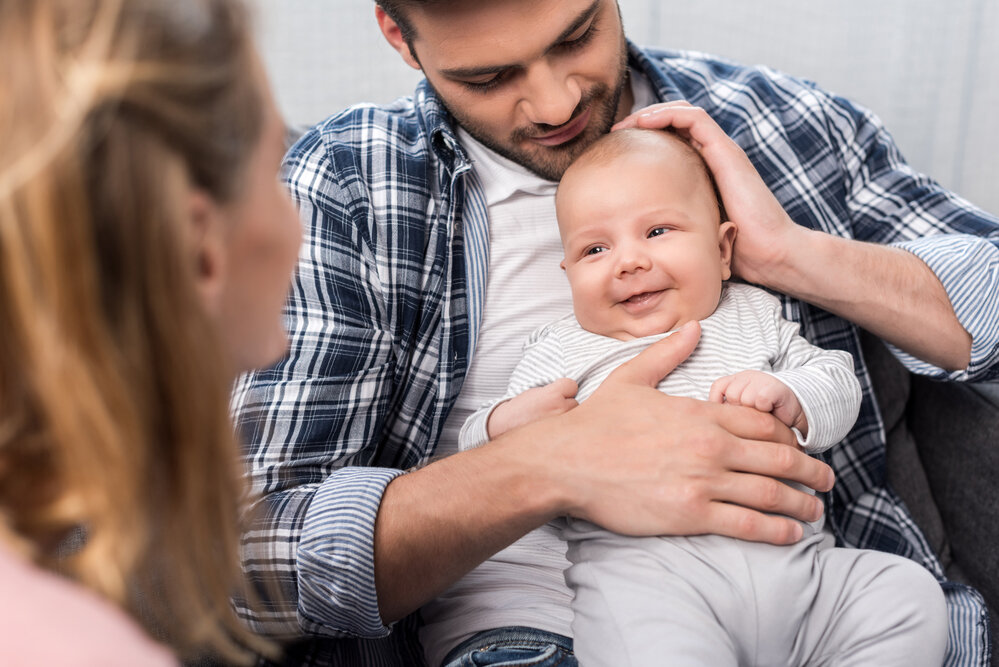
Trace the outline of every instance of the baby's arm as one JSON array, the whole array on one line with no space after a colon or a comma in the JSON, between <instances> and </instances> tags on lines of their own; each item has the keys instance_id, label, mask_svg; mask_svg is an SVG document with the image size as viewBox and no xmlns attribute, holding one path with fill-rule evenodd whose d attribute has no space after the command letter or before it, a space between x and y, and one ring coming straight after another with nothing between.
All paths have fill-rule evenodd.
<instances>
[{"instance_id":1,"label":"baby's arm","mask_svg":"<svg viewBox=\"0 0 999 667\"><path fill-rule=\"evenodd\" d=\"M547 326L533 334L525 348L524 353L513 372L505 395L500 399L484 406L468 417L461 429L459 436L459 447L462 451L478 447L510 430L544 417L561 414L575 407L576 383L567 377L560 344L556 336L552 335Z\"/></svg>"},{"instance_id":2,"label":"baby's arm","mask_svg":"<svg viewBox=\"0 0 999 667\"><path fill-rule=\"evenodd\" d=\"M489 439L493 439L515 428L545 417L562 414L579 405L575 399L578 388L576 382L568 378L561 378L549 384L531 388L495 406L487 418L487 431Z\"/></svg>"},{"instance_id":3,"label":"baby's arm","mask_svg":"<svg viewBox=\"0 0 999 667\"><path fill-rule=\"evenodd\" d=\"M798 430L805 439L808 435L808 421L801 404L790 387L773 375L758 371L748 370L720 378L712 384L709 396L710 401L753 407L759 411L771 413L778 419L789 427Z\"/></svg>"},{"instance_id":4,"label":"baby's arm","mask_svg":"<svg viewBox=\"0 0 999 667\"><path fill-rule=\"evenodd\" d=\"M855 374L852 356L846 351L821 348L812 344L799 334L799 324L783 319L778 311L773 312L778 342L778 354L772 361L772 374L792 391L806 417L808 428L800 444L809 453L818 453L839 442L848 435L857 418L862 398L860 383Z\"/></svg>"},{"instance_id":5,"label":"baby's arm","mask_svg":"<svg viewBox=\"0 0 999 667\"><path fill-rule=\"evenodd\" d=\"M852 355L844 351L825 349L815 346L799 334L799 325L783 318L779 299L764 292L746 292L746 297L757 301L760 328L764 336L771 337L773 346L769 369L760 369L753 373L751 385L756 386L764 382L758 376L766 376L781 384L766 391L775 392L775 396L742 396L741 386L733 387L736 381L745 382L742 372L719 380L719 385L712 387L710 397L717 402L724 393L726 401L766 409L766 403L773 401L774 407L770 411L781 421L798 430L799 444L811 454L823 451L846 437L856 420L862 399L860 384L854 372ZM793 401L783 400L777 395L790 392ZM795 425L798 410L803 429ZM762 400L762 407L753 404L757 400ZM760 394L762 390L754 388L752 393Z\"/></svg>"}]
</instances>

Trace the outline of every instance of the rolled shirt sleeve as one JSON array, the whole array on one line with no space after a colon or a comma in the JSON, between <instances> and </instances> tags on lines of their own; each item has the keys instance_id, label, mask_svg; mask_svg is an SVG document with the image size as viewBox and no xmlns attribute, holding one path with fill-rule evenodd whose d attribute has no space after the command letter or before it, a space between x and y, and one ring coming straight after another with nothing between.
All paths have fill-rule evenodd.
<instances>
[{"instance_id":1,"label":"rolled shirt sleeve","mask_svg":"<svg viewBox=\"0 0 999 667\"><path fill-rule=\"evenodd\" d=\"M316 491L307 510L297 551L299 582L299 615L303 630L320 634L329 634L331 630L350 636L371 637L386 636L390 630L383 624L379 611L374 575L374 531L379 506L386 486L403 472L395 469L350 467L339 470L324 481Z\"/></svg>"},{"instance_id":2,"label":"rolled shirt sleeve","mask_svg":"<svg viewBox=\"0 0 999 667\"><path fill-rule=\"evenodd\" d=\"M970 362L967 368L959 371L947 371L891 346L893 353L913 372L940 379L981 381L999 378L999 241L965 234L951 234L925 237L892 244L919 257L935 274L943 285L960 323L972 338Z\"/></svg>"}]
</instances>

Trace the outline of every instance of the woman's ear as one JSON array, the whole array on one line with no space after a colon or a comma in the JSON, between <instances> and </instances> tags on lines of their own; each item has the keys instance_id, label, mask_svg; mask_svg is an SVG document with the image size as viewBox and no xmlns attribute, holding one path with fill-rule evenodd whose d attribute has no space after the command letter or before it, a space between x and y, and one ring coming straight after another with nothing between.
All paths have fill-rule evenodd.
<instances>
[{"instance_id":1,"label":"woman's ear","mask_svg":"<svg viewBox=\"0 0 999 667\"><path fill-rule=\"evenodd\" d=\"M204 306L209 313L217 313L220 309L225 280L226 252L225 218L222 210L216 201L202 190L192 189L188 196L188 234L195 284Z\"/></svg>"},{"instance_id":2,"label":"woman's ear","mask_svg":"<svg viewBox=\"0 0 999 667\"><path fill-rule=\"evenodd\" d=\"M417 70L421 70L422 68L418 60L407 42L403 37L401 29L398 25L377 3L375 7L376 20L383 35L389 43L402 57L407 64Z\"/></svg>"},{"instance_id":3,"label":"woman's ear","mask_svg":"<svg viewBox=\"0 0 999 667\"><path fill-rule=\"evenodd\" d=\"M731 278L731 265L734 243L737 233L737 228L734 222L726 221L720 224L718 233L722 279L727 280Z\"/></svg>"}]
</instances>

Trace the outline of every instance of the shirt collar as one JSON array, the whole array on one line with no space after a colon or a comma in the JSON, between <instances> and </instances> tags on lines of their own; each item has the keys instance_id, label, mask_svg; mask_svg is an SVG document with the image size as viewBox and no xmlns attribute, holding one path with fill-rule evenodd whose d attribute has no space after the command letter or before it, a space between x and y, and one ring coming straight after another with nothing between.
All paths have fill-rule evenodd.
<instances>
[{"instance_id":1,"label":"shirt collar","mask_svg":"<svg viewBox=\"0 0 999 667\"><path fill-rule=\"evenodd\" d=\"M653 98L647 102L650 104L674 100L683 99L683 97L668 77L661 63L657 64L649 55L629 40L627 43L629 64L631 68L644 74L653 94ZM638 101L636 93L636 102Z\"/></svg>"},{"instance_id":2,"label":"shirt collar","mask_svg":"<svg viewBox=\"0 0 999 667\"><path fill-rule=\"evenodd\" d=\"M454 128L455 124L453 118L447 110L442 101L427 80L423 79L418 85L415 94L415 107L423 130L430 139L430 145L436 155L450 171L458 172L471 165L467 155L458 141Z\"/></svg>"},{"instance_id":3,"label":"shirt collar","mask_svg":"<svg viewBox=\"0 0 999 667\"><path fill-rule=\"evenodd\" d=\"M487 205L492 206L508 199L519 193L531 195L553 195L558 184L540 177L522 166L490 149L474 138L463 128L459 127L457 132L459 140L469 156L481 186Z\"/></svg>"}]
</instances>

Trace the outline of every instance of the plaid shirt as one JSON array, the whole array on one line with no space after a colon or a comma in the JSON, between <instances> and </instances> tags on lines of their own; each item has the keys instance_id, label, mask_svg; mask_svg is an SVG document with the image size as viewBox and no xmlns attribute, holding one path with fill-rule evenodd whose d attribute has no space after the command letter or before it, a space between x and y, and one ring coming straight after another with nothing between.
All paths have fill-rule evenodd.
<instances>
[{"instance_id":1,"label":"plaid shirt","mask_svg":"<svg viewBox=\"0 0 999 667\"><path fill-rule=\"evenodd\" d=\"M387 106L358 105L306 132L286 157L285 179L300 208L306 236L286 317L292 342L287 360L240 380L233 398L237 424L248 446L245 456L262 510L244 541L244 560L250 574L277 575L286 601L244 616L260 632L312 636L290 649L295 664L418 665L423 661L412 635L412 617L391 633L380 621L374 585L373 526L385 486L405 469L428 462L466 372L479 321L488 263L488 219L482 193L442 103L424 81L414 95ZM630 46L631 65L646 73L661 100L685 99L703 108L741 145L794 221L839 236L902 247L922 258L940 278L973 342L969 370L950 374L895 350L910 371L953 380L988 380L999 375L999 222L908 167L890 137L873 115L806 82L763 68L746 68L698 54L639 50ZM809 304L782 297L785 317L801 322L803 335L817 345L853 353L864 396L859 418L847 439L825 456L837 471L837 486L826 498L829 521L840 544L898 553L921 563L942 580L952 617L947 665L986 665L989 657L988 619L979 593L944 579L940 563L898 499L885 485L885 435L854 325Z\"/></svg>"}]
</instances>

